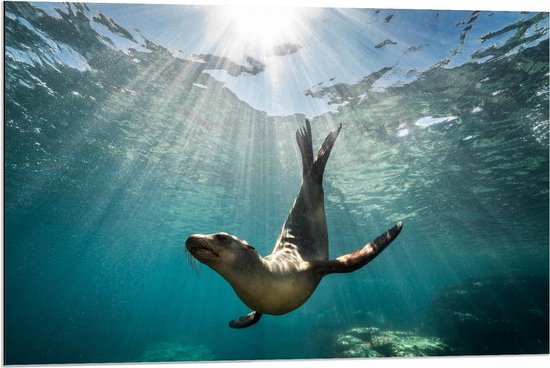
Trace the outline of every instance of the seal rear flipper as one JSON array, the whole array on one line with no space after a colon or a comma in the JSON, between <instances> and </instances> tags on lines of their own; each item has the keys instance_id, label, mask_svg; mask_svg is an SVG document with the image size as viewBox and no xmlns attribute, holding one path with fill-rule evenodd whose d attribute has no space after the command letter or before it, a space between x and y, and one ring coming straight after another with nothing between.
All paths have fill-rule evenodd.
<instances>
[{"instance_id":1,"label":"seal rear flipper","mask_svg":"<svg viewBox=\"0 0 550 368\"><path fill-rule=\"evenodd\" d=\"M341 256L334 260L322 261L317 263L315 267L322 276L332 273L349 273L361 268L377 256L398 236L403 226L403 224L400 220L395 226L376 238L357 251Z\"/></svg>"},{"instance_id":2,"label":"seal rear flipper","mask_svg":"<svg viewBox=\"0 0 550 368\"><path fill-rule=\"evenodd\" d=\"M313 158L312 139L310 121L306 119L304 128L297 130L296 135L296 139L301 153L303 166L303 176L309 175L313 176L321 184L325 167L334 144L342 127L341 123L338 128L327 136L318 153L315 159Z\"/></svg>"},{"instance_id":3,"label":"seal rear flipper","mask_svg":"<svg viewBox=\"0 0 550 368\"><path fill-rule=\"evenodd\" d=\"M338 128L327 135L314 161L313 166L312 175L320 182L322 182L324 172L330 153L342 127L341 123Z\"/></svg>"},{"instance_id":4,"label":"seal rear flipper","mask_svg":"<svg viewBox=\"0 0 550 368\"><path fill-rule=\"evenodd\" d=\"M303 128L296 131L296 139L301 153L303 166L303 176L310 172L313 165L313 160L312 139L310 122L306 118L306 126Z\"/></svg>"},{"instance_id":5,"label":"seal rear flipper","mask_svg":"<svg viewBox=\"0 0 550 368\"><path fill-rule=\"evenodd\" d=\"M262 315L262 313L257 313L259 312L252 311L252 312L244 316L229 322L229 326L232 328L245 328L253 325L257 323L260 319Z\"/></svg>"}]
</instances>

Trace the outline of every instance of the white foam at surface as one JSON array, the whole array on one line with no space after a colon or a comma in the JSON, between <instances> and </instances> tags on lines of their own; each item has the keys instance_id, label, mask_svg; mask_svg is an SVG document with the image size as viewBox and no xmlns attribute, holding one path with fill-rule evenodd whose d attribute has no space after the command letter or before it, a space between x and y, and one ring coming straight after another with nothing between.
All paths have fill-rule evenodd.
<instances>
[{"instance_id":1,"label":"white foam at surface","mask_svg":"<svg viewBox=\"0 0 550 368\"><path fill-rule=\"evenodd\" d=\"M459 119L458 118L457 116L449 116L437 118L435 118L431 116L426 116L428 117L423 117L419 119L415 122L415 125L420 127L422 128L426 128L433 125L449 122Z\"/></svg>"}]
</instances>

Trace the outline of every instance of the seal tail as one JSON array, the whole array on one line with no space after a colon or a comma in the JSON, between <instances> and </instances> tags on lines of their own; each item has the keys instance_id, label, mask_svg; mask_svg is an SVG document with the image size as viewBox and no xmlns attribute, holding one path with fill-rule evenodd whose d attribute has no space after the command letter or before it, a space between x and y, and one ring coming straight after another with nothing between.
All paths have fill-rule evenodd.
<instances>
[{"instance_id":1,"label":"seal tail","mask_svg":"<svg viewBox=\"0 0 550 368\"><path fill-rule=\"evenodd\" d=\"M312 139L310 121L306 119L304 128L298 130L296 133L297 142L302 156L303 170L303 176L310 175L321 184L324 172L330 153L342 127L341 123L338 128L330 133L325 139L315 159L313 159Z\"/></svg>"},{"instance_id":2,"label":"seal tail","mask_svg":"<svg viewBox=\"0 0 550 368\"><path fill-rule=\"evenodd\" d=\"M364 266L376 257L398 236L402 229L403 224L400 220L396 225L373 240L357 251L341 256L334 260L323 261L318 263L316 266L319 273L323 276L332 273L348 273L359 269Z\"/></svg>"}]
</instances>

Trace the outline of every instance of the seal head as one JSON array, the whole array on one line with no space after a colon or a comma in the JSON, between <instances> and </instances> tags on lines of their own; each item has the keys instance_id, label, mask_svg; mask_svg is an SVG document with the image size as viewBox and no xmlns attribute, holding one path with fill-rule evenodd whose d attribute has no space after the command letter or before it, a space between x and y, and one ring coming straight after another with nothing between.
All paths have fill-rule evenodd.
<instances>
[{"instance_id":1,"label":"seal head","mask_svg":"<svg viewBox=\"0 0 550 368\"><path fill-rule=\"evenodd\" d=\"M197 234L190 236L186 241L186 248L197 260L220 272L225 268L232 269L236 267L254 263L261 258L255 249L245 241L226 233L223 232L215 234L207 235Z\"/></svg>"}]
</instances>

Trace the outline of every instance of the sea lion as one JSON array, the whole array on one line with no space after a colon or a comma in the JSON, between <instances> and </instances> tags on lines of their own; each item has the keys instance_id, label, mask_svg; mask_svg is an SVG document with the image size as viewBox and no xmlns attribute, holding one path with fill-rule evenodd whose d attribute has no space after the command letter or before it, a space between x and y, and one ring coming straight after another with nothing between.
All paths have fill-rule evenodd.
<instances>
[{"instance_id":1,"label":"sea lion","mask_svg":"<svg viewBox=\"0 0 550 368\"><path fill-rule=\"evenodd\" d=\"M206 235L195 234L190 236L185 243L187 249L196 259L212 268L228 281L240 299L253 311L243 317L230 321L229 326L233 328L244 328L257 323L263 314L281 315L297 309L309 298L323 277L328 274L352 272L364 266L378 255L397 237L403 226L401 220L393 227L357 251L341 256L333 260L328 260L328 236L324 205L324 193L322 185L323 173L332 148L341 129L341 125L327 136L314 160L310 122L306 119L305 127L296 131L296 139L301 153L303 168L301 189L285 222L271 254L262 258L256 250L245 241L226 233L221 233Z\"/></svg>"}]
</instances>

